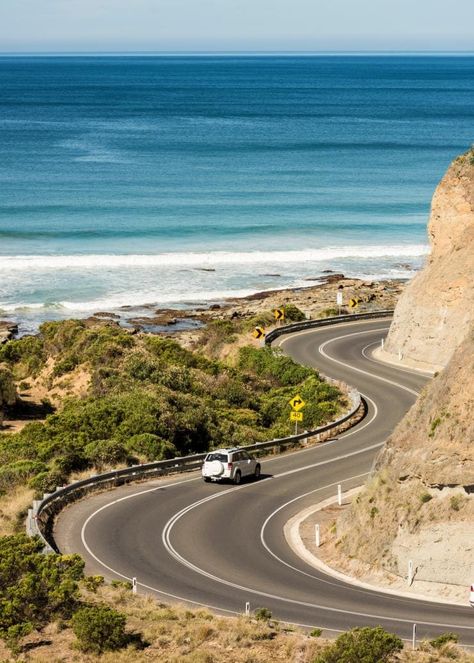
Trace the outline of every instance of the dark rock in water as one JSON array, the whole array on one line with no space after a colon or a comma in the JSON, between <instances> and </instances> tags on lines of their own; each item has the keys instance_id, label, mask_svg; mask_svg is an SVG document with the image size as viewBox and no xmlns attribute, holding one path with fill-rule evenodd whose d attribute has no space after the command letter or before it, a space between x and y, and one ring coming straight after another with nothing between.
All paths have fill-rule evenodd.
<instances>
[{"instance_id":1,"label":"dark rock in water","mask_svg":"<svg viewBox=\"0 0 474 663\"><path fill-rule=\"evenodd\" d=\"M18 324L8 321L0 321L0 344L4 343L13 338L18 334Z\"/></svg>"},{"instance_id":2,"label":"dark rock in water","mask_svg":"<svg viewBox=\"0 0 474 663\"><path fill-rule=\"evenodd\" d=\"M345 278L344 274L332 274L324 277L324 281L329 284L338 282L339 281Z\"/></svg>"},{"instance_id":3,"label":"dark rock in water","mask_svg":"<svg viewBox=\"0 0 474 663\"><path fill-rule=\"evenodd\" d=\"M199 271L210 272L215 272L216 270L215 268L211 268L199 267L201 268L195 268Z\"/></svg>"},{"instance_id":4,"label":"dark rock in water","mask_svg":"<svg viewBox=\"0 0 474 663\"><path fill-rule=\"evenodd\" d=\"M93 317L99 318L103 318L116 319L114 320L120 319L120 315L111 312L107 312L100 311L98 312L94 312Z\"/></svg>"},{"instance_id":5,"label":"dark rock in water","mask_svg":"<svg viewBox=\"0 0 474 663\"><path fill-rule=\"evenodd\" d=\"M402 269L408 271L409 271L413 268L412 265L411 265L407 263L398 263L394 265L395 268Z\"/></svg>"},{"instance_id":6,"label":"dark rock in water","mask_svg":"<svg viewBox=\"0 0 474 663\"><path fill-rule=\"evenodd\" d=\"M304 281L320 281L325 277L317 276L311 276L310 277L306 277L305 276Z\"/></svg>"},{"instance_id":7,"label":"dark rock in water","mask_svg":"<svg viewBox=\"0 0 474 663\"><path fill-rule=\"evenodd\" d=\"M263 274L263 276L268 277L281 277L281 274L275 273L265 273L267 274Z\"/></svg>"},{"instance_id":8,"label":"dark rock in water","mask_svg":"<svg viewBox=\"0 0 474 663\"><path fill-rule=\"evenodd\" d=\"M168 325L176 325L178 321L176 318L171 318L165 323Z\"/></svg>"},{"instance_id":9,"label":"dark rock in water","mask_svg":"<svg viewBox=\"0 0 474 663\"><path fill-rule=\"evenodd\" d=\"M325 269L327 270L322 270L322 274L330 274L334 273L333 270L329 269Z\"/></svg>"},{"instance_id":10,"label":"dark rock in water","mask_svg":"<svg viewBox=\"0 0 474 663\"><path fill-rule=\"evenodd\" d=\"M209 306L209 310L212 311L220 310L221 309L221 305L219 304L213 304Z\"/></svg>"}]
</instances>

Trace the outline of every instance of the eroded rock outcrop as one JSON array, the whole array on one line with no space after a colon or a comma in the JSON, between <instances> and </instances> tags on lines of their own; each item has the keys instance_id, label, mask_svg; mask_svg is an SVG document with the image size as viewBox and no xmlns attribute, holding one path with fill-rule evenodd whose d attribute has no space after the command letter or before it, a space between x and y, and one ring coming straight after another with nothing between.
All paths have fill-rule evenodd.
<instances>
[{"instance_id":1,"label":"eroded rock outcrop","mask_svg":"<svg viewBox=\"0 0 474 663\"><path fill-rule=\"evenodd\" d=\"M444 370L430 382L389 439L376 464L376 473L353 504L349 512L338 523L338 534L345 554L402 575L406 572L408 558L414 559L420 579L448 583L469 583L474 567L471 536L474 530L474 324Z\"/></svg>"},{"instance_id":2,"label":"eroded rock outcrop","mask_svg":"<svg viewBox=\"0 0 474 663\"><path fill-rule=\"evenodd\" d=\"M349 559L356 559L402 576L406 575L408 559L414 562L417 580L462 586L471 583L474 571L472 540L474 533L474 149L453 162L435 192L429 226L432 252L427 265L402 294L385 348L394 354L401 350L404 359L440 369L395 430L377 460L374 475L337 525L338 548Z\"/></svg>"},{"instance_id":3,"label":"eroded rock outcrop","mask_svg":"<svg viewBox=\"0 0 474 663\"><path fill-rule=\"evenodd\" d=\"M474 320L474 148L452 163L436 190L433 199L428 229L432 250L426 266L406 288L397 305L394 318L385 346L385 352L397 358L400 352L404 362L436 370L446 366L454 351L466 335L470 325Z\"/></svg>"}]
</instances>

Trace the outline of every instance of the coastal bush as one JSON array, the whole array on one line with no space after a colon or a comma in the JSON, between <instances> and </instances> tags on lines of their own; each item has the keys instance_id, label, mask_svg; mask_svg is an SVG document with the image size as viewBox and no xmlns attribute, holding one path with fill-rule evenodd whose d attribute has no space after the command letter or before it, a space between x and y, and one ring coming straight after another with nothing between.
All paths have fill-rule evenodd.
<instances>
[{"instance_id":1,"label":"coastal bush","mask_svg":"<svg viewBox=\"0 0 474 663\"><path fill-rule=\"evenodd\" d=\"M131 452L144 457L149 461L156 461L176 457L178 452L174 444L161 438L157 435L149 433L142 433L131 437L126 444L127 449Z\"/></svg>"},{"instance_id":2,"label":"coastal bush","mask_svg":"<svg viewBox=\"0 0 474 663\"><path fill-rule=\"evenodd\" d=\"M430 641L430 645L435 649L439 649L447 643L457 643L459 639L458 635L452 632L444 632L434 639Z\"/></svg>"},{"instance_id":3,"label":"coastal bush","mask_svg":"<svg viewBox=\"0 0 474 663\"><path fill-rule=\"evenodd\" d=\"M47 467L44 463L31 460L20 460L0 467L0 489L7 489L24 483L31 477L41 472L46 471Z\"/></svg>"},{"instance_id":4,"label":"coastal bush","mask_svg":"<svg viewBox=\"0 0 474 663\"><path fill-rule=\"evenodd\" d=\"M127 640L125 631L126 619L125 615L107 606L85 606L76 611L72 617L71 624L74 633L77 639L77 646L81 651L88 652L99 655L106 651L121 649L126 644Z\"/></svg>"},{"instance_id":5,"label":"coastal bush","mask_svg":"<svg viewBox=\"0 0 474 663\"><path fill-rule=\"evenodd\" d=\"M285 320L288 322L297 322L301 321L306 320L306 316L303 311L302 311L295 305L291 304L287 304L282 307L285 313Z\"/></svg>"},{"instance_id":6,"label":"coastal bush","mask_svg":"<svg viewBox=\"0 0 474 663\"><path fill-rule=\"evenodd\" d=\"M69 619L78 604L79 594L78 582L83 576L84 561L77 555L62 555L52 554L46 555L42 554L43 543L37 539L29 538L24 534L0 538L0 636L13 651L17 650L20 639L34 629L39 628L58 618Z\"/></svg>"},{"instance_id":7,"label":"coastal bush","mask_svg":"<svg viewBox=\"0 0 474 663\"><path fill-rule=\"evenodd\" d=\"M12 405L16 402L17 398L16 386L11 371L5 366L0 365L0 427L3 422L3 417L5 409Z\"/></svg>"},{"instance_id":8,"label":"coastal bush","mask_svg":"<svg viewBox=\"0 0 474 663\"><path fill-rule=\"evenodd\" d=\"M66 481L70 473L94 467L100 469L107 465L136 462L137 458L148 461L199 452L227 444L249 444L290 433L288 400L298 392L306 402L305 424L309 429L333 418L343 403L339 390L321 380L315 371L297 364L276 349L245 347L239 350L236 366L230 366L190 351L168 338L130 334L114 324L66 321L43 324L38 337L21 338L8 353L7 369L16 376L18 366L25 367L33 347L39 349L42 362L53 359L53 368L59 375L81 365L90 375L90 387L87 396L66 399L60 409L47 415L43 422L31 422L17 434L0 436L0 465L19 482L26 482L40 493ZM42 465L14 465L20 461L38 462Z\"/></svg>"},{"instance_id":9,"label":"coastal bush","mask_svg":"<svg viewBox=\"0 0 474 663\"><path fill-rule=\"evenodd\" d=\"M262 379L267 380L274 385L284 386L295 385L300 383L314 374L314 370L299 365L290 358L282 354L279 350L268 347L260 348L255 348L251 346L245 346L239 350L238 365L240 370L250 372Z\"/></svg>"},{"instance_id":10,"label":"coastal bush","mask_svg":"<svg viewBox=\"0 0 474 663\"><path fill-rule=\"evenodd\" d=\"M315 659L314 663L367 663L385 663L403 649L403 642L398 636L388 633L381 626L373 628L369 627L355 628L341 635Z\"/></svg>"},{"instance_id":11,"label":"coastal bush","mask_svg":"<svg viewBox=\"0 0 474 663\"><path fill-rule=\"evenodd\" d=\"M35 377L45 362L47 357L44 351L41 336L36 336L26 336L19 339L13 339L0 346L0 362L5 362L14 368L14 377L19 380L29 377Z\"/></svg>"}]
</instances>

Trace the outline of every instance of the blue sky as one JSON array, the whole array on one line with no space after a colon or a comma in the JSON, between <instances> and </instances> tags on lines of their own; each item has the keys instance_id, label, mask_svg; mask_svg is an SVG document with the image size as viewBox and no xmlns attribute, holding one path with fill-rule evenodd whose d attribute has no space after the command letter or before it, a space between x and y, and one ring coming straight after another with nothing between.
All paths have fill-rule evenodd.
<instances>
[{"instance_id":1,"label":"blue sky","mask_svg":"<svg viewBox=\"0 0 474 663\"><path fill-rule=\"evenodd\" d=\"M0 51L173 51L190 50L202 51L267 50L271 51L372 50L474 50L474 0L329 0L0 0Z\"/></svg>"}]
</instances>

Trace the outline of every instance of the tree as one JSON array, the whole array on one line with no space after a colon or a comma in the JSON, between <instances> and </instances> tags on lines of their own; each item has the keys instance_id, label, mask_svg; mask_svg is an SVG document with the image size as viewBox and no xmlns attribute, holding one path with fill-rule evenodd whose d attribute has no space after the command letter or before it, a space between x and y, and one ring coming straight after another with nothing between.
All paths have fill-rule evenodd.
<instances>
[{"instance_id":1,"label":"tree","mask_svg":"<svg viewBox=\"0 0 474 663\"><path fill-rule=\"evenodd\" d=\"M77 606L79 593L78 582L83 576L84 561L77 555L42 554L43 543L38 539L29 538L24 534L0 538L0 636L13 650L18 644L19 639L35 628L40 628L56 618L69 618Z\"/></svg>"},{"instance_id":2,"label":"tree","mask_svg":"<svg viewBox=\"0 0 474 663\"><path fill-rule=\"evenodd\" d=\"M393 655L403 649L403 642L398 636L386 632L381 626L374 628L369 627L355 628L339 636L333 644L328 647L315 659L314 663L387 663Z\"/></svg>"},{"instance_id":3,"label":"tree","mask_svg":"<svg viewBox=\"0 0 474 663\"><path fill-rule=\"evenodd\" d=\"M100 654L108 650L115 650L124 646L127 641L125 630L126 616L108 606L95 606L83 607L76 611L71 620L72 628L78 640L78 646L82 651L96 654Z\"/></svg>"}]
</instances>

